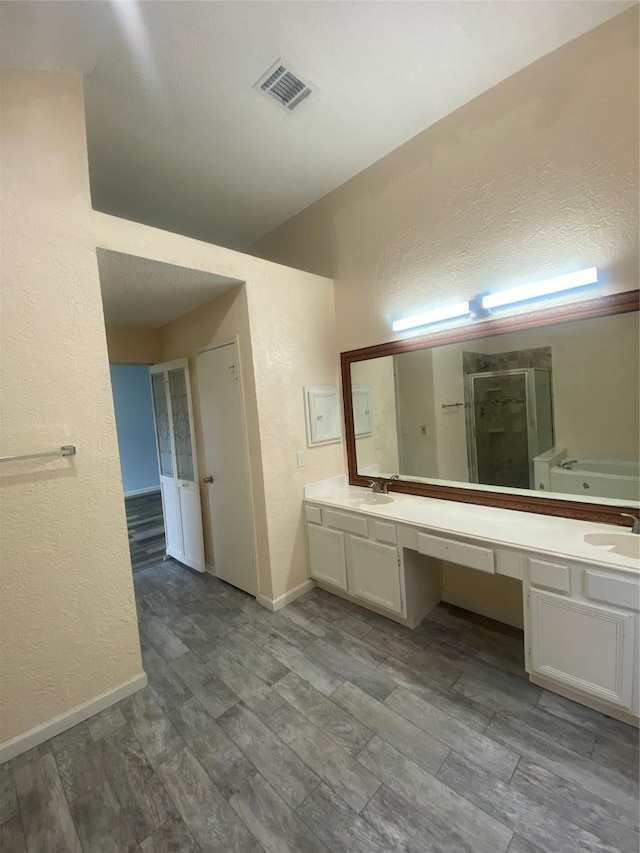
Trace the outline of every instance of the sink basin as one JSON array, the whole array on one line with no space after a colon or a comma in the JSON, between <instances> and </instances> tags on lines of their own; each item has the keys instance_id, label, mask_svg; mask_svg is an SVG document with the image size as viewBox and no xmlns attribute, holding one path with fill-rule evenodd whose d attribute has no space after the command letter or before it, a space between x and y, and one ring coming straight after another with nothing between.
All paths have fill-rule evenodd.
<instances>
[{"instance_id":1,"label":"sink basin","mask_svg":"<svg viewBox=\"0 0 640 853\"><path fill-rule=\"evenodd\" d=\"M588 544L601 549L633 559L640 560L640 535L629 533L608 533L604 534L585 534L584 541Z\"/></svg>"},{"instance_id":2,"label":"sink basin","mask_svg":"<svg viewBox=\"0 0 640 853\"><path fill-rule=\"evenodd\" d=\"M382 505L391 503L395 500L392 496L379 493L370 493L365 495L350 497L347 501L355 506L363 506Z\"/></svg>"}]
</instances>

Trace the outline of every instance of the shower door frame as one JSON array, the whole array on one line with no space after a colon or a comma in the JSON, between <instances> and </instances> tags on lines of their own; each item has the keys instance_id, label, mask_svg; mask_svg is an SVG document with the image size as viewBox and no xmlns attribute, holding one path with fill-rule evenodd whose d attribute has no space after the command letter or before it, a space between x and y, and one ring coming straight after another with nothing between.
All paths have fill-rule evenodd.
<instances>
[{"instance_id":1,"label":"shower door frame","mask_svg":"<svg viewBox=\"0 0 640 853\"><path fill-rule=\"evenodd\" d=\"M535 370L540 368L526 367L503 370L497 370L465 374L465 407L467 434L467 448L470 482L479 483L476 434L475 411L474 378L479 377L525 375L525 418L527 430L527 445L529 465L529 488L533 489L535 484L533 458L538 452L534 439L534 435L537 431L537 411L535 406L531 405L531 401L535 398Z\"/></svg>"}]
</instances>

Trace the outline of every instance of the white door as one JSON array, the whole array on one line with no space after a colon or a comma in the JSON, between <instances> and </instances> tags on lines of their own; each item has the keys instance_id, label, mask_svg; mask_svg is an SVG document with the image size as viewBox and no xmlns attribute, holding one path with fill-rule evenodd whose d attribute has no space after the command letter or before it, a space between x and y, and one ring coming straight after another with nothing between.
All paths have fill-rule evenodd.
<instances>
[{"instance_id":1,"label":"white door","mask_svg":"<svg viewBox=\"0 0 640 853\"><path fill-rule=\"evenodd\" d=\"M209 510L217 577L255 596L258 592L257 574L253 554L253 527L247 446L242 401L238 356L235 342L198 353L197 372L206 465L206 474L203 478L209 489Z\"/></svg>"},{"instance_id":2,"label":"white door","mask_svg":"<svg viewBox=\"0 0 640 853\"><path fill-rule=\"evenodd\" d=\"M201 509L194 441L194 435L188 364L186 358L150 366L150 375L159 466L167 554L197 571L204 572L205 568Z\"/></svg>"}]
</instances>

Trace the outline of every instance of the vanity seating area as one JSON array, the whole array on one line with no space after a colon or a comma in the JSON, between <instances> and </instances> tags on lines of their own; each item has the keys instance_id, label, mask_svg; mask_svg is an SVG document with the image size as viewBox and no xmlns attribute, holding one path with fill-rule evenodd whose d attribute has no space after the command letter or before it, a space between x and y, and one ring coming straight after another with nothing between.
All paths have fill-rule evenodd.
<instances>
[{"instance_id":1,"label":"vanity seating area","mask_svg":"<svg viewBox=\"0 0 640 853\"><path fill-rule=\"evenodd\" d=\"M441 601L441 573L443 564L463 565L481 573L506 576L522 581L525 668L532 682L625 722L637 724L639 712L638 614L640 610L640 537L621 527L393 493L382 494L360 487L348 486L345 478L336 478L306 487L305 506L311 576L319 586L413 629Z\"/></svg>"}]
</instances>

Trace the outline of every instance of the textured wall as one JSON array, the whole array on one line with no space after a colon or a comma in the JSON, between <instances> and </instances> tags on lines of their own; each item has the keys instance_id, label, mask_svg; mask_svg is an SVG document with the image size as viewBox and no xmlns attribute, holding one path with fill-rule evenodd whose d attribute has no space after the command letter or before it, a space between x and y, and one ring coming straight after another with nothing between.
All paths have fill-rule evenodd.
<instances>
[{"instance_id":1,"label":"textured wall","mask_svg":"<svg viewBox=\"0 0 640 853\"><path fill-rule=\"evenodd\" d=\"M152 403L148 368L143 365L119 364L110 366L110 370L122 480L125 495L131 492L160 487Z\"/></svg>"},{"instance_id":2,"label":"textured wall","mask_svg":"<svg viewBox=\"0 0 640 853\"><path fill-rule=\"evenodd\" d=\"M160 329L135 326L107 325L106 332L109 361L112 364L151 364L160 362L162 358L162 334Z\"/></svg>"},{"instance_id":3,"label":"textured wall","mask_svg":"<svg viewBox=\"0 0 640 853\"><path fill-rule=\"evenodd\" d=\"M45 450L72 441L79 449L75 459L4 464L1 471L2 529L0 619L2 659L2 686L0 702L0 742L6 742L142 674L137 628L96 257L89 230L90 206L81 75L16 72L2 75L1 177L2 201L2 454Z\"/></svg>"},{"instance_id":4,"label":"textured wall","mask_svg":"<svg viewBox=\"0 0 640 853\"><path fill-rule=\"evenodd\" d=\"M232 292L162 329L165 341L164 359L188 355L193 365L197 347L239 334L249 439L256 545L260 592L267 597L278 597L305 580L309 576L302 508L304 484L343 473L344 465L342 443L306 449L303 391L304 385L337 384L339 368L335 339L335 322L332 281L206 243L94 212L92 229L98 247L210 272L246 282L237 300ZM295 454L297 450L306 450L306 467L297 469ZM202 458L200 423L196 421L197 454ZM215 546L209 541L207 555Z\"/></svg>"},{"instance_id":5,"label":"textured wall","mask_svg":"<svg viewBox=\"0 0 640 853\"><path fill-rule=\"evenodd\" d=\"M638 11L636 7L532 64L420 134L253 245L252 253L336 279L336 310L340 351L393 339L390 319L468 297L486 288L498 288L514 281L594 265L603 269L606 290L626 290L638 287Z\"/></svg>"},{"instance_id":6,"label":"textured wall","mask_svg":"<svg viewBox=\"0 0 640 853\"><path fill-rule=\"evenodd\" d=\"M261 589L269 586L270 564L269 560L266 512L263 494L263 480L259 428L255 395L255 386L246 293L245 286L240 286L182 317L163 328L163 360L187 357L189 362L194 419L195 439L200 477L204 475L206 469L197 377L197 352L199 348L211 344L226 342L238 337L248 435L250 472L255 535L261 555L259 563ZM210 487L201 483L200 489L206 562L215 566L215 547L211 528L209 503Z\"/></svg>"},{"instance_id":7,"label":"textured wall","mask_svg":"<svg viewBox=\"0 0 640 853\"><path fill-rule=\"evenodd\" d=\"M600 267L604 281L601 293L638 288L638 128L639 122L638 11L636 7L532 64L420 134L254 244L252 253L335 279L338 348L342 351L392 340L391 319L463 299L484 290L593 265ZM462 478L466 469L463 433L454 429L455 415L442 432L448 447L447 458L460 460ZM444 585L471 599L478 594L478 585L465 591L465 572L448 577L445 570ZM495 608L513 611L512 597L494 584Z\"/></svg>"}]
</instances>

